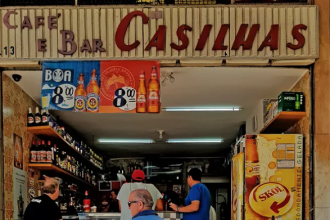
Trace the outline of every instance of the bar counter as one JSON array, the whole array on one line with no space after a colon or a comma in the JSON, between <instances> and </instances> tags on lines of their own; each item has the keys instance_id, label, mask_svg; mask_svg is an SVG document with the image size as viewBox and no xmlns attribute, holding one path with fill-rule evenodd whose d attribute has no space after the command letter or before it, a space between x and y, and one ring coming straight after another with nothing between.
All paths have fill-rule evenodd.
<instances>
[{"instance_id":1,"label":"bar counter","mask_svg":"<svg viewBox=\"0 0 330 220\"><path fill-rule=\"evenodd\" d=\"M64 215L63 218L63 220L72 219L78 219L79 216L79 220L120 220L120 213L114 213L108 212L110 213L105 213L99 212L101 213L96 212L98 213L79 213L77 218L77 216ZM159 211L161 212L157 212L158 216L164 219L165 220L181 220L182 218L182 214L171 211Z\"/></svg>"}]
</instances>

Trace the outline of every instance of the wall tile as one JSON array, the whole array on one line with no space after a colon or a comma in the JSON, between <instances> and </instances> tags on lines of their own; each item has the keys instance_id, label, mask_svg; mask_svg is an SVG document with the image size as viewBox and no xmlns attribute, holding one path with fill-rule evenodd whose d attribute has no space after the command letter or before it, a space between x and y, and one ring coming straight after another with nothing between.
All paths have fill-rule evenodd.
<instances>
[{"instance_id":1,"label":"wall tile","mask_svg":"<svg viewBox=\"0 0 330 220\"><path fill-rule=\"evenodd\" d=\"M329 155L330 149L330 135L316 135L315 138L315 207L329 207L330 209L330 184L329 186L330 178L330 153Z\"/></svg>"},{"instance_id":2,"label":"wall tile","mask_svg":"<svg viewBox=\"0 0 330 220\"><path fill-rule=\"evenodd\" d=\"M5 195L5 220L13 219L13 211L15 204L16 206L13 196L13 158L14 154L13 145L13 132L20 136L23 140L23 155L24 159L23 162L24 170L28 172L29 152L29 148L33 138L34 138L34 135L27 131L26 123L27 123L26 117L28 108L29 107L35 108L37 105L26 93L21 90L19 86L14 83L9 77L5 76L3 78L4 116L3 120L4 124L4 140L3 138L4 146L4 167L5 175L4 173Z\"/></svg>"},{"instance_id":3,"label":"wall tile","mask_svg":"<svg viewBox=\"0 0 330 220\"><path fill-rule=\"evenodd\" d=\"M330 82L329 71L330 73L329 65L329 61L318 61L315 65L315 134L329 134L330 111L329 101L330 99Z\"/></svg>"},{"instance_id":4,"label":"wall tile","mask_svg":"<svg viewBox=\"0 0 330 220\"><path fill-rule=\"evenodd\" d=\"M329 220L330 218L330 208L315 208L315 219L318 220Z\"/></svg>"}]
</instances>

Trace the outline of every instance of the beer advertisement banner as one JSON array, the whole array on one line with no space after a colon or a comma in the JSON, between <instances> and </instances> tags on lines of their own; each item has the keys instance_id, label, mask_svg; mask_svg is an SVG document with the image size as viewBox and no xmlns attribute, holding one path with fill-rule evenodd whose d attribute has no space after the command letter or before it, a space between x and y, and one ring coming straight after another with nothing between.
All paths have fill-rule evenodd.
<instances>
[{"instance_id":1,"label":"beer advertisement banner","mask_svg":"<svg viewBox=\"0 0 330 220\"><path fill-rule=\"evenodd\" d=\"M159 62L153 61L76 61L68 62L65 61L61 62L44 62L43 65L41 100L43 109L50 109L79 112L102 113L159 113L161 108L160 101L160 86L159 81L160 75Z\"/></svg>"},{"instance_id":2,"label":"beer advertisement banner","mask_svg":"<svg viewBox=\"0 0 330 220\"><path fill-rule=\"evenodd\" d=\"M282 135L246 135L245 162L245 182L246 186L245 199L245 220L271 220L273 216L278 220L297 220L302 219L303 189L302 183L303 155L303 139L302 135L295 135L286 134Z\"/></svg>"},{"instance_id":3,"label":"beer advertisement banner","mask_svg":"<svg viewBox=\"0 0 330 220\"><path fill-rule=\"evenodd\" d=\"M243 220L243 215L242 217L243 211L243 190L244 182L243 178L244 166L244 153L239 153L232 158L232 175L231 173L232 182L231 180L232 186L232 198L231 215L233 220Z\"/></svg>"}]
</instances>

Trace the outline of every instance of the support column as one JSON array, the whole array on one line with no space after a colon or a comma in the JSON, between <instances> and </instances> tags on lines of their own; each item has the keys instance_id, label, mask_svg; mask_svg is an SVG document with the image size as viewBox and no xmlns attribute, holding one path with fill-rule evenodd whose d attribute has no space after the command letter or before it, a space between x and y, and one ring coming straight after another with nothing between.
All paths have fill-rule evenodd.
<instances>
[{"instance_id":1,"label":"support column","mask_svg":"<svg viewBox=\"0 0 330 220\"><path fill-rule=\"evenodd\" d=\"M329 186L330 178L330 103L330 77L329 79L330 71L329 41L330 33L329 35L330 5L329 1L319 0L315 0L315 4L319 6L319 45L320 57L315 64L314 74L315 86L314 90L315 98L315 119L314 152L314 202L315 208L314 219L330 219L330 184Z\"/></svg>"}]
</instances>

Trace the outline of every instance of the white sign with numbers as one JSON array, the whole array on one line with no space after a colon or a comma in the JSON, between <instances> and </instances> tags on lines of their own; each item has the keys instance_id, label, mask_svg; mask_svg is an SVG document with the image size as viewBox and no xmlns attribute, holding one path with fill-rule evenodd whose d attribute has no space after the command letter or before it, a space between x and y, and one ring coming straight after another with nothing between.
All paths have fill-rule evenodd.
<instances>
[{"instance_id":1,"label":"white sign with numbers","mask_svg":"<svg viewBox=\"0 0 330 220\"><path fill-rule=\"evenodd\" d=\"M136 107L136 91L134 88L128 87L124 87L117 89L115 92L115 98L113 102L113 105L124 111L130 111L135 109Z\"/></svg>"}]
</instances>

